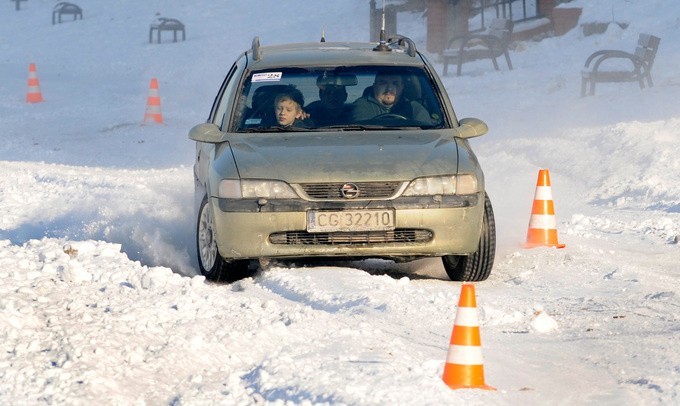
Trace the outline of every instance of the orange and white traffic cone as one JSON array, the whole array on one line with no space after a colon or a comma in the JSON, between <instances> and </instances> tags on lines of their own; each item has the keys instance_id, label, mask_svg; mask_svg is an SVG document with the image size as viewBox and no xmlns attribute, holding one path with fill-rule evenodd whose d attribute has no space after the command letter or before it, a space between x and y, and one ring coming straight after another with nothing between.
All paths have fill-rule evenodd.
<instances>
[{"instance_id":1,"label":"orange and white traffic cone","mask_svg":"<svg viewBox=\"0 0 680 406\"><path fill-rule=\"evenodd\" d=\"M546 168L539 171L537 183L528 230L526 243L524 245L525 248L532 248L540 246L546 246L559 248L563 248L567 245L558 243L556 221L549 172Z\"/></svg>"},{"instance_id":2,"label":"orange and white traffic cone","mask_svg":"<svg viewBox=\"0 0 680 406\"><path fill-rule=\"evenodd\" d=\"M494 390L496 389L485 384L483 366L483 360L474 286L469 282L462 285L456 316L450 341L450 345L442 379L451 389L476 389Z\"/></svg>"},{"instance_id":3,"label":"orange and white traffic cone","mask_svg":"<svg viewBox=\"0 0 680 406\"><path fill-rule=\"evenodd\" d=\"M28 91L26 97L26 102L31 103L38 103L44 101L40 88L39 84L39 80L37 76L35 63L30 63L29 68L28 87Z\"/></svg>"},{"instance_id":4,"label":"orange and white traffic cone","mask_svg":"<svg viewBox=\"0 0 680 406\"><path fill-rule=\"evenodd\" d=\"M148 96L147 101L147 105L144 117L144 122L151 121L161 124L163 121L161 110L160 102L160 98L158 88L158 82L156 78L152 78L150 83L150 87Z\"/></svg>"}]
</instances>

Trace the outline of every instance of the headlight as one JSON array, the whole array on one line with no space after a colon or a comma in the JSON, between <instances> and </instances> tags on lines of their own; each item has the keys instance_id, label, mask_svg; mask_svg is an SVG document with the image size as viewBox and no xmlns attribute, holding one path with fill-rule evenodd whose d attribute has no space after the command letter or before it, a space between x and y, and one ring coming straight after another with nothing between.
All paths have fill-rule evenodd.
<instances>
[{"instance_id":1,"label":"headlight","mask_svg":"<svg viewBox=\"0 0 680 406\"><path fill-rule=\"evenodd\" d=\"M281 181L269 180L239 180L225 179L220 182L218 194L219 198L229 198L233 199L250 198L285 199L292 198L297 198L297 195L287 183Z\"/></svg>"},{"instance_id":2,"label":"headlight","mask_svg":"<svg viewBox=\"0 0 680 406\"><path fill-rule=\"evenodd\" d=\"M457 176L457 183L456 194L461 195L473 194L479 192L477 180L476 176L472 174L463 174Z\"/></svg>"},{"instance_id":3,"label":"headlight","mask_svg":"<svg viewBox=\"0 0 680 406\"><path fill-rule=\"evenodd\" d=\"M458 195L472 194L477 192L477 182L476 177L472 174L457 175L459 176L454 175L433 177L418 178L412 181L403 193L403 196L421 196L444 195L451 195L460 194Z\"/></svg>"}]
</instances>

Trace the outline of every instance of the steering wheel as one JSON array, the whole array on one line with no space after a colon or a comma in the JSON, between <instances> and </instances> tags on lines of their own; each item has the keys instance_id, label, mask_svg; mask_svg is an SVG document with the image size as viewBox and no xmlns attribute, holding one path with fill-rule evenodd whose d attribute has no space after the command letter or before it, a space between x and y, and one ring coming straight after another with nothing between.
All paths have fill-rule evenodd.
<instances>
[{"instance_id":1,"label":"steering wheel","mask_svg":"<svg viewBox=\"0 0 680 406\"><path fill-rule=\"evenodd\" d=\"M374 117L373 119L379 119L377 120L384 119L393 119L408 120L408 118L402 115L391 113L384 113Z\"/></svg>"}]
</instances>

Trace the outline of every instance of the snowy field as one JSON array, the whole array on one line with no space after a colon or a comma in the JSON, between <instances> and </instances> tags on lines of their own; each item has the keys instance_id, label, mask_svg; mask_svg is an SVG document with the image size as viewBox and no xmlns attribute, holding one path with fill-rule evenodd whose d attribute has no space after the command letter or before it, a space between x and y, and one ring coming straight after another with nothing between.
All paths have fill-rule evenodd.
<instances>
[{"instance_id":1,"label":"snowy field","mask_svg":"<svg viewBox=\"0 0 680 406\"><path fill-rule=\"evenodd\" d=\"M186 137L190 127L205 120L226 70L257 34L263 44L319 40L322 29L329 40L368 40L368 1L248 1L78 0L85 18L51 25L53 0L28 0L15 12L13 1L0 4L0 350L0 405L176 405L327 404L337 405L548 404L667 405L680 403L680 272L680 21L675 0L577 0L568 5L585 7L580 22L614 22L605 33L586 37L579 29L539 42L519 42L511 53L515 70L494 71L488 60L463 65L463 76L443 78L459 117L478 117L488 122L490 134L471 141L485 170L488 190L496 212L499 247L490 279L476 285L486 382L499 390L450 390L441 380L461 285L448 281L439 260L426 260L400 265L382 261L276 264L250 278L231 284L210 284L197 274L194 244L192 157L195 145ZM653 71L655 87L641 91L635 83L600 84L594 97L580 98L580 72L587 55L600 48L633 51L639 32L660 36L661 44ZM523 249L538 169L550 169L561 249ZM159 16L177 18L187 25L187 41L172 43L167 32L162 44L148 42L148 25ZM150 79L158 78L164 124L142 125ZM422 14L399 14L399 30L425 49L425 20ZM45 103L25 103L29 63L35 63ZM437 55L428 55L442 73Z\"/></svg>"}]
</instances>

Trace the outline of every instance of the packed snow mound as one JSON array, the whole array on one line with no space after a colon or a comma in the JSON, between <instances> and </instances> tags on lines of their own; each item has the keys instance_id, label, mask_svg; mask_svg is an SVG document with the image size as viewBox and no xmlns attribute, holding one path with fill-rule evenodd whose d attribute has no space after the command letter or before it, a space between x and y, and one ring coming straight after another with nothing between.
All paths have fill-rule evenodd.
<instances>
[{"instance_id":1,"label":"packed snow mound","mask_svg":"<svg viewBox=\"0 0 680 406\"><path fill-rule=\"evenodd\" d=\"M677 158L677 135L680 131L680 120L672 119L667 121L646 123L639 122L623 123L601 129L573 131L566 135L582 142L584 153L602 157L607 156L608 160L600 160L599 165L591 167L589 171L584 171L584 175L588 174L586 185L590 193L590 201L595 204L603 204L616 207L661 210L676 212L680 211L680 197L677 192L677 187L680 183L680 162Z\"/></svg>"}]
</instances>

